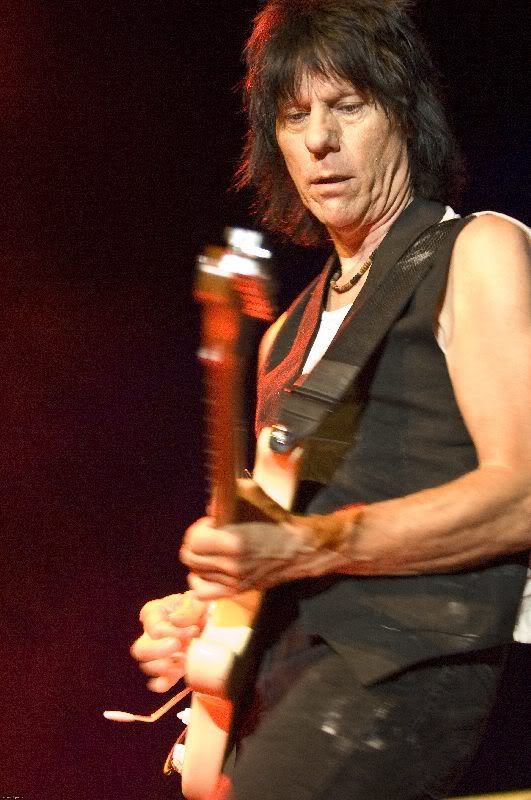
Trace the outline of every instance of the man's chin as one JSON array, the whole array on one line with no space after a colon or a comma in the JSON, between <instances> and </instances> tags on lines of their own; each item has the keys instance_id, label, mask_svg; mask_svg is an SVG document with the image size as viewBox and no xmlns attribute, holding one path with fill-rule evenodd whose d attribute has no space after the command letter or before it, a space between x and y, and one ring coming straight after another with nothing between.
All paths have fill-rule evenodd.
<instances>
[{"instance_id":1,"label":"man's chin","mask_svg":"<svg viewBox=\"0 0 531 800\"><path fill-rule=\"evenodd\" d=\"M326 209L320 208L318 213L312 210L312 212L317 218L328 230L331 235L335 232L344 232L350 229L356 229L359 225L361 221L360 216L351 209Z\"/></svg>"}]
</instances>

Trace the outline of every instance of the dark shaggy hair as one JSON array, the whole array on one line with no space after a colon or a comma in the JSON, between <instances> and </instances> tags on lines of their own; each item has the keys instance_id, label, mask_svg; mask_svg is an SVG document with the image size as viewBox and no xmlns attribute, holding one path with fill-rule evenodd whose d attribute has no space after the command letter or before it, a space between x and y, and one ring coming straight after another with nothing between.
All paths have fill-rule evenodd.
<instances>
[{"instance_id":1,"label":"dark shaggy hair","mask_svg":"<svg viewBox=\"0 0 531 800\"><path fill-rule=\"evenodd\" d=\"M417 195L445 202L454 202L462 183L462 162L436 90L436 74L429 56L407 12L408 0L268 0L255 19L253 30L245 51L247 70L244 86L245 107L249 117L249 130L236 180L239 187L254 185L257 190L256 210L265 225L301 244L321 244L328 238L325 228L303 205L289 176L276 140L275 126L280 107L296 99L301 79L305 72L321 76L345 79L377 103L398 122L407 136L412 185Z\"/></svg>"}]
</instances>

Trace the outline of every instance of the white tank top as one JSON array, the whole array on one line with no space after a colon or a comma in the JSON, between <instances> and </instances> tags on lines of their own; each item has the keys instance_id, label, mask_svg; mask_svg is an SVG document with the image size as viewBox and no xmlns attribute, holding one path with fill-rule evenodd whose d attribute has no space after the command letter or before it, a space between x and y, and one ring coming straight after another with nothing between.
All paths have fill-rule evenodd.
<instances>
[{"instance_id":1,"label":"white tank top","mask_svg":"<svg viewBox=\"0 0 531 800\"><path fill-rule=\"evenodd\" d=\"M323 311L321 317L318 331L302 370L303 374L309 373L321 359L331 343L339 328L351 307L351 303L346 305L332 311Z\"/></svg>"}]
</instances>

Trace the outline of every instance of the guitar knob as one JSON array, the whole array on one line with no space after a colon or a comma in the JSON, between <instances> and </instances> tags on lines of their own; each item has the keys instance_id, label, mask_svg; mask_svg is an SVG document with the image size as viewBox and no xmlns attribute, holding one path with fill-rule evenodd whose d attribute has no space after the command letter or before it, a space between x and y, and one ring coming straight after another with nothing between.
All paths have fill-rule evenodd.
<instances>
[{"instance_id":1,"label":"guitar knob","mask_svg":"<svg viewBox=\"0 0 531 800\"><path fill-rule=\"evenodd\" d=\"M284 454L290 452L296 446L296 441L291 431L286 426L279 424L277 424L272 427L270 436L269 445L271 450L279 454Z\"/></svg>"}]
</instances>

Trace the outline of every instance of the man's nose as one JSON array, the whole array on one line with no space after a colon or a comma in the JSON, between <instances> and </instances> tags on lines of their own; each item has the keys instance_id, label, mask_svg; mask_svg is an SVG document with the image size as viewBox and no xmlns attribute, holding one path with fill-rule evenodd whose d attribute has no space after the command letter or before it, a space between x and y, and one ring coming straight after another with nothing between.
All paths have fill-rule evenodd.
<instances>
[{"instance_id":1,"label":"man's nose","mask_svg":"<svg viewBox=\"0 0 531 800\"><path fill-rule=\"evenodd\" d=\"M317 158L321 158L330 152L337 152L340 148L340 133L337 122L331 109L319 106L311 109L306 130L305 143L308 150Z\"/></svg>"}]
</instances>

